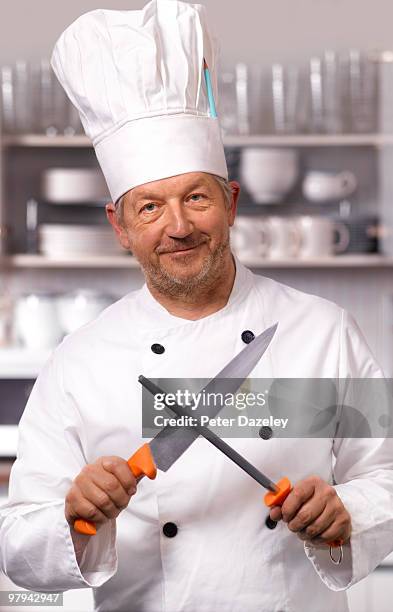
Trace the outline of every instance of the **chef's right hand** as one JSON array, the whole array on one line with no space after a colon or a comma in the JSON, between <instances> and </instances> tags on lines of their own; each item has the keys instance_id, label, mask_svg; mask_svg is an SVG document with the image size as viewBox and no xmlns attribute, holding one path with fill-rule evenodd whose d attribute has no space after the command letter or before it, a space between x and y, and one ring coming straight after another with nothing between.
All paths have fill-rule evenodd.
<instances>
[{"instance_id":1,"label":"chef's right hand","mask_svg":"<svg viewBox=\"0 0 393 612\"><path fill-rule=\"evenodd\" d=\"M136 493L136 480L127 463L124 459L116 456L101 457L91 464L86 465L75 479L67 494L65 501L65 516L68 523L72 526L77 518L94 522L97 528L110 519L116 518L128 505L130 498Z\"/></svg>"}]
</instances>

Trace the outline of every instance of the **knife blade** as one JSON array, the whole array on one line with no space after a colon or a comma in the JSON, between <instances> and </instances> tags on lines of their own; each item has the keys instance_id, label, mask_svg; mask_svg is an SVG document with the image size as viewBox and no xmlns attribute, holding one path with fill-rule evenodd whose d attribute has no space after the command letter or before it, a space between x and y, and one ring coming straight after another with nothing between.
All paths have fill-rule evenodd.
<instances>
[{"instance_id":1,"label":"knife blade","mask_svg":"<svg viewBox=\"0 0 393 612\"><path fill-rule=\"evenodd\" d=\"M278 322L260 334L228 363L219 373L204 386L200 393L219 393L223 392L233 394L238 390L264 354L275 334ZM159 469L165 473L171 466L188 448L200 434L193 428L176 427L168 425L157 434L149 444ZM204 414L213 419L224 406L218 402L205 408ZM197 410L194 415L198 414Z\"/></svg>"},{"instance_id":2,"label":"knife blade","mask_svg":"<svg viewBox=\"0 0 393 612\"><path fill-rule=\"evenodd\" d=\"M137 481L146 476L151 479L156 478L157 468L166 472L173 464L189 447L200 434L192 428L175 427L168 425L163 429L149 442L140 447L130 458L127 462ZM277 322L256 337L239 352L201 391L218 393L225 378L225 393L235 393L257 364L269 346L275 334L278 324ZM93 522L77 518L74 522L74 530L85 535L96 535L96 528ZM223 406L219 404L213 405L208 409L208 416L212 418L217 415Z\"/></svg>"}]
</instances>

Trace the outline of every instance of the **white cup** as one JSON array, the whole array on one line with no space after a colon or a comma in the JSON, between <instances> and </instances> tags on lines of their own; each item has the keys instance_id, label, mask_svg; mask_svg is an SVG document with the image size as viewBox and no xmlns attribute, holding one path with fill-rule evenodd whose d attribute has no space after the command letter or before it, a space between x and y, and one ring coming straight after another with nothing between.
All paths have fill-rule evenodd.
<instances>
[{"instance_id":1,"label":"white cup","mask_svg":"<svg viewBox=\"0 0 393 612\"><path fill-rule=\"evenodd\" d=\"M273 216L266 218L266 226L268 237L269 247L267 253L267 258L274 260L284 259L296 257L298 256L301 244L301 235L296 223L291 217L283 217Z\"/></svg>"},{"instance_id":2,"label":"white cup","mask_svg":"<svg viewBox=\"0 0 393 612\"><path fill-rule=\"evenodd\" d=\"M313 172L307 174L303 182L303 194L309 201L320 202L331 200L337 200L341 198L349 196L357 188L357 180L355 176L352 172L346 171L337 174L333 174L324 172Z\"/></svg>"},{"instance_id":3,"label":"white cup","mask_svg":"<svg viewBox=\"0 0 393 612\"><path fill-rule=\"evenodd\" d=\"M57 309L60 324L64 333L69 334L85 324L93 320L108 306L113 302L115 298L89 289L80 289L73 292L62 295L57 300Z\"/></svg>"},{"instance_id":4,"label":"white cup","mask_svg":"<svg viewBox=\"0 0 393 612\"><path fill-rule=\"evenodd\" d=\"M298 257L303 258L326 257L345 251L349 243L349 233L347 228L344 224L333 221L325 217L301 216L297 220L297 227L299 228L301 236L301 244ZM334 240L337 233L338 241Z\"/></svg>"},{"instance_id":5,"label":"white cup","mask_svg":"<svg viewBox=\"0 0 393 612\"><path fill-rule=\"evenodd\" d=\"M268 250L268 241L265 221L260 216L239 216L235 219L235 223L231 230L231 245L234 252L239 258L265 258Z\"/></svg>"},{"instance_id":6,"label":"white cup","mask_svg":"<svg viewBox=\"0 0 393 612\"><path fill-rule=\"evenodd\" d=\"M273 204L282 201L287 193L293 188L298 176L298 156L296 151L291 149L244 148L241 154L240 170L241 178L246 188L250 193L256 203L263 204Z\"/></svg>"},{"instance_id":7,"label":"white cup","mask_svg":"<svg viewBox=\"0 0 393 612\"><path fill-rule=\"evenodd\" d=\"M32 294L34 293L19 298L16 304L14 318L15 332L17 337L27 348L34 349L47 349L55 347L61 339L63 334L58 320L56 304L54 297L49 294Z\"/></svg>"}]
</instances>

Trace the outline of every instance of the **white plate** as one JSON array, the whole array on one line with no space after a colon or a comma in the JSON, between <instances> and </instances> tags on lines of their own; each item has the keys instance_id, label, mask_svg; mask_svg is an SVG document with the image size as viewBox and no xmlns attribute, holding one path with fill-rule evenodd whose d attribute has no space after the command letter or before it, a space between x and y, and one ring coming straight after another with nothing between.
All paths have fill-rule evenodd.
<instances>
[{"instance_id":1,"label":"white plate","mask_svg":"<svg viewBox=\"0 0 393 612\"><path fill-rule=\"evenodd\" d=\"M105 248L105 249L100 246L95 246L82 248L82 246L77 247L69 246L65 246L62 248L58 246L49 247L44 245L40 247L40 252L44 255L50 258L60 258L77 257L81 255L95 255L99 256L114 255L127 255L130 253L121 247Z\"/></svg>"},{"instance_id":2,"label":"white plate","mask_svg":"<svg viewBox=\"0 0 393 612\"><path fill-rule=\"evenodd\" d=\"M127 253L119 243L111 227L105 228L100 227L80 226L54 225L42 225L39 229L40 252L49 257L59 257L83 255L114 255Z\"/></svg>"},{"instance_id":3,"label":"white plate","mask_svg":"<svg viewBox=\"0 0 393 612\"><path fill-rule=\"evenodd\" d=\"M101 226L77 225L68 225L64 224L60 225L56 224L41 224L39 228L40 235L51 236L67 235L65 236L73 235L77 236L84 235L88 236L90 235L94 236L101 235L99 236L115 235L111 227Z\"/></svg>"}]
</instances>

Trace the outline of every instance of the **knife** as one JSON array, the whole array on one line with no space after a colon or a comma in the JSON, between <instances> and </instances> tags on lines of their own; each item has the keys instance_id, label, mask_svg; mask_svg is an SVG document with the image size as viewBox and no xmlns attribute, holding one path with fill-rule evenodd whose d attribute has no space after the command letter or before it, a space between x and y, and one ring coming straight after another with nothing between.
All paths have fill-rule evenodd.
<instances>
[{"instance_id":1,"label":"knife","mask_svg":"<svg viewBox=\"0 0 393 612\"><path fill-rule=\"evenodd\" d=\"M281 506L293 488L290 481L287 477L282 478L279 482L275 483L269 478L249 462L216 434L206 426L200 424L196 418L190 411L189 407L181 406L178 404L166 404L164 399L165 405L173 412L180 417L184 416L193 418L196 424L192 426L196 431L223 453L236 464L261 485L268 490L264 497L265 505L269 507L277 506ZM165 394L162 389L150 380L143 376L139 376L138 381L154 395L161 394L165 397ZM341 547L344 540L338 539L326 543L332 548Z\"/></svg>"},{"instance_id":2,"label":"knife","mask_svg":"<svg viewBox=\"0 0 393 612\"><path fill-rule=\"evenodd\" d=\"M138 483L145 476L151 479L156 478L157 468L166 472L171 466L201 434L193 428L175 427L168 425L157 434L150 442L143 445L131 456L127 462ZM215 391L220 379L225 379L225 393L235 393L259 361L267 349L275 334L278 322L254 338L252 342L244 347L202 390L207 393ZM93 522L77 518L74 523L74 530L80 533L88 535L96 535L96 528ZM208 408L208 415L211 419L218 414L223 406L218 403Z\"/></svg>"}]
</instances>

